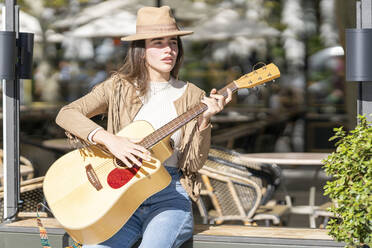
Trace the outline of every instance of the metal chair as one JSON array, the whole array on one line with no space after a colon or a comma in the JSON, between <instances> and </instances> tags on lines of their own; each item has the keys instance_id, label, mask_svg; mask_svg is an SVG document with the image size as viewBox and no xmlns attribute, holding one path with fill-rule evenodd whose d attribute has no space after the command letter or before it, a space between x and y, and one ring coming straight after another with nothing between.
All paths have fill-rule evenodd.
<instances>
[{"instance_id":1,"label":"metal chair","mask_svg":"<svg viewBox=\"0 0 372 248\"><path fill-rule=\"evenodd\" d=\"M327 202L317 207L319 208L315 209L313 215L310 216L310 218L313 218L313 222L315 226L316 220L316 219L320 217L324 220L322 220L322 224L319 226L322 228L326 228L328 222L330 218L334 218L336 217L334 213L327 210L334 204L331 202ZM312 227L315 228L316 226Z\"/></svg>"},{"instance_id":2,"label":"metal chair","mask_svg":"<svg viewBox=\"0 0 372 248\"><path fill-rule=\"evenodd\" d=\"M210 151L209 157L204 166L199 172L201 173L204 185L201 198L197 204L204 223L210 222L220 224L227 220L240 220L245 224L249 224L259 220L264 220L267 226L271 223L275 225L281 224L281 217L289 212L289 206L285 205L279 205L270 200L275 190L278 186L280 182L280 173L275 166L271 167L267 165L255 164L250 164L245 161L241 161L235 152L212 148ZM213 206L214 210L208 212L205 202L205 196L208 196Z\"/></svg>"},{"instance_id":3,"label":"metal chair","mask_svg":"<svg viewBox=\"0 0 372 248\"><path fill-rule=\"evenodd\" d=\"M275 191L281 183L281 179L282 175L280 167L274 164L263 164L251 162L246 161L241 159L241 154L233 150L215 146L210 148L209 155L210 159L219 163L232 167L239 168L244 171L243 176L245 176L257 183L261 188L263 194L261 204L263 205L267 203L272 198Z\"/></svg>"},{"instance_id":4,"label":"metal chair","mask_svg":"<svg viewBox=\"0 0 372 248\"><path fill-rule=\"evenodd\" d=\"M20 185L20 199L22 203L19 207L17 217L20 218L32 217L36 217L37 208L37 204L41 202L45 202L42 186L43 184L44 177L38 177L31 179L22 181ZM4 187L0 187L0 224L3 220L3 216L4 208L3 210L4 204L3 206L4 200ZM39 212L40 217L46 217L48 216L46 212L40 211Z\"/></svg>"},{"instance_id":5,"label":"metal chair","mask_svg":"<svg viewBox=\"0 0 372 248\"><path fill-rule=\"evenodd\" d=\"M231 174L225 171L220 171L208 166L204 166L199 172L201 173L204 186L201 194L209 197L212 202L215 211L207 211L204 203L202 199L199 199L198 205L202 217L205 223L209 222L213 223L220 224L227 220L238 220L246 224L252 223L253 219L252 219L260 203L262 195L260 188L255 182L246 178ZM215 163L212 161L208 160L206 164Z\"/></svg>"},{"instance_id":6,"label":"metal chair","mask_svg":"<svg viewBox=\"0 0 372 248\"><path fill-rule=\"evenodd\" d=\"M20 177L21 181L24 180L28 180L33 178L34 176L34 168L31 162L26 158L22 156L21 155L19 160L20 164ZM3 151L4 150L0 149L0 186L4 185L3 184Z\"/></svg>"}]
</instances>

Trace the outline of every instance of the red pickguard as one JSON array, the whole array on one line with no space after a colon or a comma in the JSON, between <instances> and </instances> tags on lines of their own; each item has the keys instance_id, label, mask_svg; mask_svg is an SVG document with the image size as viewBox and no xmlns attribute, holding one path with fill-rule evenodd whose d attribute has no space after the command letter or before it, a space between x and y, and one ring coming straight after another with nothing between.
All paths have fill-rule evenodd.
<instances>
[{"instance_id":1,"label":"red pickguard","mask_svg":"<svg viewBox=\"0 0 372 248\"><path fill-rule=\"evenodd\" d=\"M107 178L107 181L110 187L117 189L123 186L131 180L136 174L140 168L136 165L132 165L134 166L131 168L127 168L123 169L119 168L116 168L110 172Z\"/></svg>"}]
</instances>

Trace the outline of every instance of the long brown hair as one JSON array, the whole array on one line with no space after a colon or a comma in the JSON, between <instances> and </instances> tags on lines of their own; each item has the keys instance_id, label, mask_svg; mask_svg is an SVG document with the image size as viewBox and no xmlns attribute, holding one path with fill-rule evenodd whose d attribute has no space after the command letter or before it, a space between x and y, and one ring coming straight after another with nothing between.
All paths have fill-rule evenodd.
<instances>
[{"instance_id":1,"label":"long brown hair","mask_svg":"<svg viewBox=\"0 0 372 248\"><path fill-rule=\"evenodd\" d=\"M148 89L149 75L146 67L145 52L145 40L137 40L131 42L128 52L123 65L119 69L115 74L114 72L113 78L122 82L124 80L134 85L139 92L139 96L145 95ZM175 65L170 73L173 78L178 78L178 74L183 61L183 48L182 43L180 37L177 36L178 46L178 53Z\"/></svg>"}]
</instances>

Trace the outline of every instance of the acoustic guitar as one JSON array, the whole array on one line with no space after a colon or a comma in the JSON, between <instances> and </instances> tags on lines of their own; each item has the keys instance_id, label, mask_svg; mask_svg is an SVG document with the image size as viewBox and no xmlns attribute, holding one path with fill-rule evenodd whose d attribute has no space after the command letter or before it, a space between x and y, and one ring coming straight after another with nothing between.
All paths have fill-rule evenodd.
<instances>
[{"instance_id":1,"label":"acoustic guitar","mask_svg":"<svg viewBox=\"0 0 372 248\"><path fill-rule=\"evenodd\" d=\"M168 186L172 178L161 164L173 153L169 141L170 135L175 131L205 111L208 107L203 103L199 103L188 111L156 130L147 121L135 121L116 134L123 137L143 139L139 144L152 151L152 161L142 161L142 166L127 167L119 160L95 145L71 151L54 162L46 173L43 186L44 194L51 210L55 217L74 240L84 244L94 244L102 242L113 236L127 221L135 211L147 198ZM251 88L279 77L281 71L273 64L269 64L251 72L230 83L217 93L227 96L227 87L234 92L241 88Z\"/></svg>"}]
</instances>

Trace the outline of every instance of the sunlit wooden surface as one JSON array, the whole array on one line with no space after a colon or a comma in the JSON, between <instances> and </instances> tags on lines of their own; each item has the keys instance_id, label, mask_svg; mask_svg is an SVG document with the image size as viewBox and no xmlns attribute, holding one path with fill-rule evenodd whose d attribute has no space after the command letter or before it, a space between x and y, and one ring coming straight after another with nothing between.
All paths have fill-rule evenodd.
<instances>
[{"instance_id":1,"label":"sunlit wooden surface","mask_svg":"<svg viewBox=\"0 0 372 248\"><path fill-rule=\"evenodd\" d=\"M221 225L217 226L207 225L195 225L194 235L204 235L227 236L234 236L272 238L305 239L328 240L332 240L332 238L327 235L327 230L323 229L296 228L274 227L254 227L239 225ZM36 218L33 218L6 224L7 226L30 227L37 227ZM42 218L42 223L45 228L62 228L61 226L55 218Z\"/></svg>"},{"instance_id":2,"label":"sunlit wooden surface","mask_svg":"<svg viewBox=\"0 0 372 248\"><path fill-rule=\"evenodd\" d=\"M327 235L327 230L323 229L294 228L276 227L254 227L238 225L221 225L217 226L203 225L196 225L194 234L210 235L223 236L233 236L256 237L276 238L301 239L311 239L332 240L332 238Z\"/></svg>"},{"instance_id":3,"label":"sunlit wooden surface","mask_svg":"<svg viewBox=\"0 0 372 248\"><path fill-rule=\"evenodd\" d=\"M247 161L259 163L265 163L281 165L323 165L322 160L326 159L330 154L328 153L301 153L291 152L289 153L255 153L245 154L241 156L242 159Z\"/></svg>"}]
</instances>

